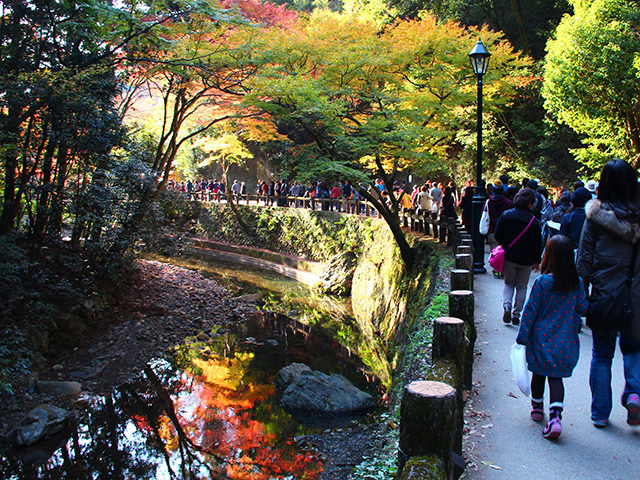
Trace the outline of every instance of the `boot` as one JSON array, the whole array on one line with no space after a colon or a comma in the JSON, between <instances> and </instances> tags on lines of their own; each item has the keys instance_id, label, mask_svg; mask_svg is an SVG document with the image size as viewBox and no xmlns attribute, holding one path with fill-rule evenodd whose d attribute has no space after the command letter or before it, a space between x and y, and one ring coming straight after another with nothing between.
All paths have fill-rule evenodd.
<instances>
[{"instance_id":1,"label":"boot","mask_svg":"<svg viewBox=\"0 0 640 480\"><path fill-rule=\"evenodd\" d=\"M548 422L542 433L542 437L549 439L556 439L561 435L562 429L561 421L563 408L562 403L555 403L550 406L550 410L549 415L550 417Z\"/></svg>"},{"instance_id":2,"label":"boot","mask_svg":"<svg viewBox=\"0 0 640 480\"><path fill-rule=\"evenodd\" d=\"M532 420L538 422L543 419L544 411L544 405L542 399L538 400L534 399L531 399L531 405L532 407L530 412Z\"/></svg>"}]
</instances>

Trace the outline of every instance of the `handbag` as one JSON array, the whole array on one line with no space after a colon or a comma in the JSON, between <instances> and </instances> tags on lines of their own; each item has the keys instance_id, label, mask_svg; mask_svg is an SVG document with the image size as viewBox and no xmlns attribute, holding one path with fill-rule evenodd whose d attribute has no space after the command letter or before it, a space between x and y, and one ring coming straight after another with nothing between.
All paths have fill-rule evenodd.
<instances>
[{"instance_id":1,"label":"handbag","mask_svg":"<svg viewBox=\"0 0 640 480\"><path fill-rule=\"evenodd\" d=\"M519 388L524 395L529 396L530 394L530 379L526 361L526 349L524 345L514 343L511 348L511 352L510 357L513 376Z\"/></svg>"},{"instance_id":2,"label":"handbag","mask_svg":"<svg viewBox=\"0 0 640 480\"><path fill-rule=\"evenodd\" d=\"M479 231L481 235L487 235L489 232L490 222L490 218L488 208L488 199L484 205L484 206L480 220L479 227Z\"/></svg>"},{"instance_id":3,"label":"handbag","mask_svg":"<svg viewBox=\"0 0 640 480\"><path fill-rule=\"evenodd\" d=\"M622 330L629 326L635 315L631 297L631 289L634 273L635 266L638 254L639 243L637 241L633 247L631 261L625 282L606 295L595 297L593 296L589 297L586 322L589 327L596 330L617 331Z\"/></svg>"},{"instance_id":4,"label":"handbag","mask_svg":"<svg viewBox=\"0 0 640 480\"><path fill-rule=\"evenodd\" d=\"M502 273L504 268L504 264L506 252L502 245L498 245L491 250L489 258L489 264L496 272ZM531 220L519 235L509 244L508 248L511 248L521 237L528 229L533 222L536 216L532 216Z\"/></svg>"}]
</instances>

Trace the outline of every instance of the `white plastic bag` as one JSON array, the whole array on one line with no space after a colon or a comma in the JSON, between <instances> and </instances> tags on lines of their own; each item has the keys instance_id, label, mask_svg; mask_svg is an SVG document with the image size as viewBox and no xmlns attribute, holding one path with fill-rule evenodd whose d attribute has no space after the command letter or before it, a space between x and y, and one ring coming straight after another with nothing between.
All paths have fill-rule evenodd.
<instances>
[{"instance_id":1,"label":"white plastic bag","mask_svg":"<svg viewBox=\"0 0 640 480\"><path fill-rule=\"evenodd\" d=\"M527 369L526 356L526 346L514 343L511 348L511 355L510 355L512 370L515 380L519 388L524 395L529 396L530 394L530 375Z\"/></svg>"},{"instance_id":2,"label":"white plastic bag","mask_svg":"<svg viewBox=\"0 0 640 480\"><path fill-rule=\"evenodd\" d=\"M480 220L479 227L479 231L481 235L487 235L489 232L490 222L490 218L488 208L488 200L484 205Z\"/></svg>"}]
</instances>

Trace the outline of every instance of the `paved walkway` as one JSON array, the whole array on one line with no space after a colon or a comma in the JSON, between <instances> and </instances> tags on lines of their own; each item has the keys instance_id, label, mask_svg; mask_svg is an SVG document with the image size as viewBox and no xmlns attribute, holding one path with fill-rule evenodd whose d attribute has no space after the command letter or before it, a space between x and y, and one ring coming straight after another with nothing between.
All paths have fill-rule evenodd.
<instances>
[{"instance_id":1,"label":"paved walkway","mask_svg":"<svg viewBox=\"0 0 640 480\"><path fill-rule=\"evenodd\" d=\"M467 426L470 430L465 439L465 457L473 463L468 465L465 478L473 480L497 479L520 480L621 480L640 479L640 428L626 425L626 412L619 400L623 385L621 354L618 347L613 367L614 407L608 428L600 430L592 426L590 419L590 395L588 380L591 355L591 331L585 327L580 335L581 357L572 377L565 380L565 406L562 436L556 441L545 440L540 434L544 425L531 421L529 400L520 392L511 375L509 353L517 332L516 327L503 324L501 304L503 281L496 279L489 273L475 277L475 311L479 337L475 348L480 352L474 364L474 382L477 395L471 396L467 410ZM548 390L545 396L545 407L548 407Z\"/></svg>"}]
</instances>

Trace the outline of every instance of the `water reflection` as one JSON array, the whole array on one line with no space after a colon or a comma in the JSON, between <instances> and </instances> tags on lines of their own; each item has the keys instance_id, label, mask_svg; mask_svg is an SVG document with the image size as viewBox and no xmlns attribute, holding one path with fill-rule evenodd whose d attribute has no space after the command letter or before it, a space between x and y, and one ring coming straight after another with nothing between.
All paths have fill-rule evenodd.
<instances>
[{"instance_id":1,"label":"water reflection","mask_svg":"<svg viewBox=\"0 0 640 480\"><path fill-rule=\"evenodd\" d=\"M241 320L233 330L210 331L207 341L188 340L175 349L172 361L158 360L148 365L136 380L119 387L108 397L84 397L76 406L76 419L66 432L30 448L0 454L0 479L82 479L86 478L125 479L319 479L323 468L320 453L298 446L294 439L327 427L342 426L363 416L323 417L284 411L279 405L280 395L271 382L279 369L293 362L301 362L328 374L337 373L349 378L358 387L376 395L378 387L372 369L351 353L354 345L365 344L350 323L348 304L313 297L305 287L271 273L252 272L220 266L214 276L224 275L247 293L259 289L263 292L266 278L270 293L265 293L266 309L278 304L282 310L297 309L296 320L265 310L259 315Z\"/></svg>"},{"instance_id":2,"label":"water reflection","mask_svg":"<svg viewBox=\"0 0 640 480\"><path fill-rule=\"evenodd\" d=\"M0 477L10 479L121 478L144 479L315 479L321 476L322 462L317 452L304 450L296 445L294 438L331 426L332 422L347 423L358 417L323 418L305 414L306 426L299 422L299 418L279 408L279 395L271 381L280 368L294 361L302 362L327 373L341 373L368 391L376 389L361 373L363 367L356 358L321 335L312 335L295 321L280 322L274 315L261 315L240 323L236 331L211 332L207 342L188 341L175 350L175 364L160 359L147 366L139 380L118 388L108 397L86 397L77 404L77 424L47 461L31 463L12 452L0 458Z\"/></svg>"}]
</instances>

